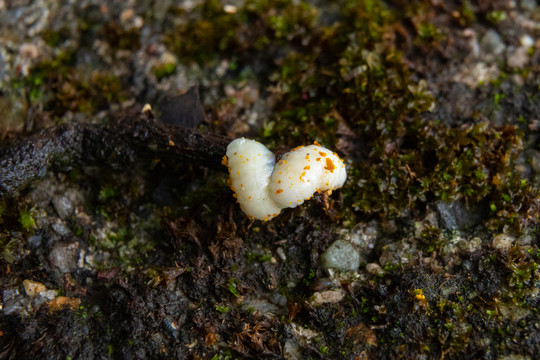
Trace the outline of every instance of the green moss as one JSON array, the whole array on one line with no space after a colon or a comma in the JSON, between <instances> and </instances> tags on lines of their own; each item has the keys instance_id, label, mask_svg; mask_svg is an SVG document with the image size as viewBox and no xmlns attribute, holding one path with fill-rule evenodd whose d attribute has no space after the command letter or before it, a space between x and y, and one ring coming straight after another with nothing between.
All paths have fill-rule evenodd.
<instances>
[{"instance_id":1,"label":"green moss","mask_svg":"<svg viewBox=\"0 0 540 360\"><path fill-rule=\"evenodd\" d=\"M175 73L177 67L177 63L167 63L153 68L154 75L155 75L158 81L162 79Z\"/></svg>"},{"instance_id":2,"label":"green moss","mask_svg":"<svg viewBox=\"0 0 540 360\"><path fill-rule=\"evenodd\" d=\"M36 227L36 223L31 211L26 208L20 210L20 214L19 221L25 231L28 232L34 231Z\"/></svg>"},{"instance_id":3,"label":"green moss","mask_svg":"<svg viewBox=\"0 0 540 360\"><path fill-rule=\"evenodd\" d=\"M498 10L497 10L489 12L486 16L486 19L491 22L495 24L496 24L502 21L506 20L507 16L506 12Z\"/></svg>"},{"instance_id":4,"label":"green moss","mask_svg":"<svg viewBox=\"0 0 540 360\"><path fill-rule=\"evenodd\" d=\"M217 305L215 307L217 311L221 313L222 314L226 314L230 310L229 306L225 306Z\"/></svg>"},{"instance_id":5,"label":"green moss","mask_svg":"<svg viewBox=\"0 0 540 360\"><path fill-rule=\"evenodd\" d=\"M116 189L109 185L105 185L100 189L99 194L99 200L103 202L107 202L112 199L114 199L117 195L118 194Z\"/></svg>"},{"instance_id":6,"label":"green moss","mask_svg":"<svg viewBox=\"0 0 540 360\"><path fill-rule=\"evenodd\" d=\"M63 27L55 31L50 29L46 29L42 34L43 40L50 46L54 48L58 47L65 41L71 37L72 35L70 31L67 27Z\"/></svg>"},{"instance_id":7,"label":"green moss","mask_svg":"<svg viewBox=\"0 0 540 360\"><path fill-rule=\"evenodd\" d=\"M240 294L237 288L237 279L233 278L231 278L228 280L227 287L228 291L236 297L239 297L240 295Z\"/></svg>"}]
</instances>

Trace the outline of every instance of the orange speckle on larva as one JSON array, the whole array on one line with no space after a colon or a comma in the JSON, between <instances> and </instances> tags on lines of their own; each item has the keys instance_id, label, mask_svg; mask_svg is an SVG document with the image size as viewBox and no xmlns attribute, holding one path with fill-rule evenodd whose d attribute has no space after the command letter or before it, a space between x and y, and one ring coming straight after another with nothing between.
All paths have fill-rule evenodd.
<instances>
[{"instance_id":1,"label":"orange speckle on larva","mask_svg":"<svg viewBox=\"0 0 540 360\"><path fill-rule=\"evenodd\" d=\"M283 189L279 189L275 191L275 193L276 195L283 192Z\"/></svg>"},{"instance_id":2,"label":"orange speckle on larva","mask_svg":"<svg viewBox=\"0 0 540 360\"><path fill-rule=\"evenodd\" d=\"M327 154L324 152L319 152L319 154L323 157L325 157Z\"/></svg>"},{"instance_id":3,"label":"orange speckle on larva","mask_svg":"<svg viewBox=\"0 0 540 360\"><path fill-rule=\"evenodd\" d=\"M277 180L277 183L281 184L281 180Z\"/></svg>"},{"instance_id":4,"label":"orange speckle on larva","mask_svg":"<svg viewBox=\"0 0 540 360\"><path fill-rule=\"evenodd\" d=\"M326 166L323 168L326 170L330 170L328 171L333 172L334 168L335 170L336 168L333 162L330 158L326 158Z\"/></svg>"},{"instance_id":5,"label":"orange speckle on larva","mask_svg":"<svg viewBox=\"0 0 540 360\"><path fill-rule=\"evenodd\" d=\"M277 174L281 175L283 173L281 171Z\"/></svg>"},{"instance_id":6,"label":"orange speckle on larva","mask_svg":"<svg viewBox=\"0 0 540 360\"><path fill-rule=\"evenodd\" d=\"M305 158L307 160L309 160L309 155L306 155Z\"/></svg>"},{"instance_id":7,"label":"orange speckle on larva","mask_svg":"<svg viewBox=\"0 0 540 360\"><path fill-rule=\"evenodd\" d=\"M317 141L314 141L314 145L321 146Z\"/></svg>"},{"instance_id":8,"label":"orange speckle on larva","mask_svg":"<svg viewBox=\"0 0 540 360\"><path fill-rule=\"evenodd\" d=\"M310 168L310 166L308 165L303 168L305 170L309 170Z\"/></svg>"},{"instance_id":9,"label":"orange speckle on larva","mask_svg":"<svg viewBox=\"0 0 540 360\"><path fill-rule=\"evenodd\" d=\"M319 158L316 158L316 161L320 161L321 160L320 156Z\"/></svg>"},{"instance_id":10,"label":"orange speckle on larva","mask_svg":"<svg viewBox=\"0 0 540 360\"><path fill-rule=\"evenodd\" d=\"M250 200L253 198L250 196L247 198Z\"/></svg>"},{"instance_id":11,"label":"orange speckle on larva","mask_svg":"<svg viewBox=\"0 0 540 360\"><path fill-rule=\"evenodd\" d=\"M227 156L223 156L222 161L221 163L223 164L221 165L228 166L228 160Z\"/></svg>"},{"instance_id":12,"label":"orange speckle on larva","mask_svg":"<svg viewBox=\"0 0 540 360\"><path fill-rule=\"evenodd\" d=\"M237 171L237 175L240 175L240 171Z\"/></svg>"}]
</instances>

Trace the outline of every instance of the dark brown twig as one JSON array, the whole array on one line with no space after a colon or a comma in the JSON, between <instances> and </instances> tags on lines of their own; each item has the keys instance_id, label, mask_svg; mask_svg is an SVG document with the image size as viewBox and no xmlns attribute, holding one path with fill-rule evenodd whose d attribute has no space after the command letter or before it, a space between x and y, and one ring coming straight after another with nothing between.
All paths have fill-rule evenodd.
<instances>
[{"instance_id":1,"label":"dark brown twig","mask_svg":"<svg viewBox=\"0 0 540 360\"><path fill-rule=\"evenodd\" d=\"M225 153L229 138L162 123L154 119L153 114L149 111L132 118L119 120L107 125L85 124L77 124L63 125L47 129L33 136L24 139L8 148L0 157L0 197L11 196L32 182L44 176L48 168L54 165L64 169L89 163L106 162L117 164L128 164L140 158L172 158L218 169L226 169L221 164L222 157Z\"/></svg>"}]
</instances>

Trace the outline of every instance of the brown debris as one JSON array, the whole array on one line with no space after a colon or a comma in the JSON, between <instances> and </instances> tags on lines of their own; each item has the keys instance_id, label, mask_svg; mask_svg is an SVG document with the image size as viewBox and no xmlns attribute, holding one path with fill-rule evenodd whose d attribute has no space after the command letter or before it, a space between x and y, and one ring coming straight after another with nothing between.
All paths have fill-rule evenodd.
<instances>
[{"instance_id":1,"label":"brown debris","mask_svg":"<svg viewBox=\"0 0 540 360\"><path fill-rule=\"evenodd\" d=\"M73 298L62 296L58 296L60 297L57 297L49 303L49 310L51 314L58 311L69 307L71 310L75 310L79 307L81 303L81 299L77 298Z\"/></svg>"},{"instance_id":2,"label":"brown debris","mask_svg":"<svg viewBox=\"0 0 540 360\"><path fill-rule=\"evenodd\" d=\"M346 330L345 335L348 339L352 340L355 345L364 344L370 346L377 346L377 339L376 335L373 330L368 327L363 323L358 324L350 327Z\"/></svg>"}]
</instances>

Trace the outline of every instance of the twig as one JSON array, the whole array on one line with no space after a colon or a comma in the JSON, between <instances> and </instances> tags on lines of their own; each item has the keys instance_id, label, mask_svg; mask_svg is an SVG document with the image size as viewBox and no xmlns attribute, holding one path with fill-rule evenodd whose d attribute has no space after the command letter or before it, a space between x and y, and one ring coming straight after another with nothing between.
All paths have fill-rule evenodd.
<instances>
[{"instance_id":1,"label":"twig","mask_svg":"<svg viewBox=\"0 0 540 360\"><path fill-rule=\"evenodd\" d=\"M105 162L121 164L128 164L140 158L147 159L157 158L161 159L170 158L190 162L217 169L225 169L220 163L230 139L225 137L170 125L155 120L151 111L119 120L107 125L85 124L77 124L63 125L47 129L33 136L24 139L8 148L0 157L0 197L11 196L32 182L45 176L47 169L53 166L66 169L88 163Z\"/></svg>"}]
</instances>

